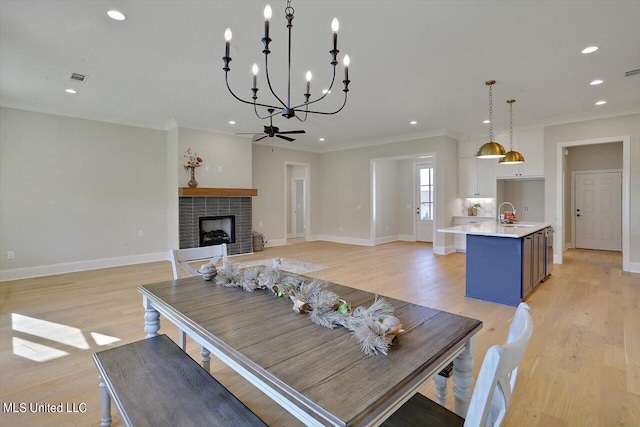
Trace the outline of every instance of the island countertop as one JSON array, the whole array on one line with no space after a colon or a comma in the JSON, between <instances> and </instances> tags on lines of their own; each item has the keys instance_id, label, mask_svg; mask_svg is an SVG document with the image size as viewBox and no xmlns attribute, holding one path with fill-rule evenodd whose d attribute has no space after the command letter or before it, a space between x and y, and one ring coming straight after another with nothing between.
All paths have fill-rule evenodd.
<instances>
[{"instance_id":1,"label":"island countertop","mask_svg":"<svg viewBox=\"0 0 640 427\"><path fill-rule=\"evenodd\" d=\"M489 236L513 238L520 238L552 226L552 223L540 222L519 222L512 224L498 224L494 221L484 221L476 223L466 224L436 230L439 232L459 234L468 234L484 236Z\"/></svg>"}]
</instances>

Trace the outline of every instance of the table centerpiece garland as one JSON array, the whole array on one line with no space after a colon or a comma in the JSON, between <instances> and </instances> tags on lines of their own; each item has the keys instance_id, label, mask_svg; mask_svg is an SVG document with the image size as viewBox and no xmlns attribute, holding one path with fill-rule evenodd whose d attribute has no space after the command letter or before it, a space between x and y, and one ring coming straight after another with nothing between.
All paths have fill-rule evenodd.
<instances>
[{"instance_id":1,"label":"table centerpiece garland","mask_svg":"<svg viewBox=\"0 0 640 427\"><path fill-rule=\"evenodd\" d=\"M247 292L262 289L269 289L276 297L289 298L293 303L293 310L300 314L307 313L311 321L317 325L331 329L337 326L342 326L353 332L360 345L363 352L368 355L386 354L396 335L404 332L400 320L393 315L394 309L387 300L376 295L373 303L367 308L360 306L353 309L350 303L342 299L335 293L327 289L328 282L318 279L313 279L308 283L296 277L284 275L280 267L280 259L274 259L271 266L256 266L239 269L238 264L227 262L217 273L214 280L217 285L227 287L238 287ZM209 265L203 265L200 270L205 270Z\"/></svg>"}]
</instances>

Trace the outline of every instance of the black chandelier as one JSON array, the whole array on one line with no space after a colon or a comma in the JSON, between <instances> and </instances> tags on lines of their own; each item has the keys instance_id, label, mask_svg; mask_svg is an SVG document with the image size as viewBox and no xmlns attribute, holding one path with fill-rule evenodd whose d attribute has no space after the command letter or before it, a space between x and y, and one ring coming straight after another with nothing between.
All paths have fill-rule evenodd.
<instances>
[{"instance_id":1,"label":"black chandelier","mask_svg":"<svg viewBox=\"0 0 640 427\"><path fill-rule=\"evenodd\" d=\"M343 83L344 101L341 107L335 111L329 112L310 110L309 105L319 102L330 93L336 79L336 67L338 63L337 34L339 27L338 19L334 18L331 26L333 33L333 48L330 52L332 58L333 74L329 88L322 91L322 95L315 99L311 100L310 86L312 76L310 70L306 74L306 93L304 93L304 102L295 106L291 102L291 54L292 22L294 18L294 10L291 6L291 0L287 0L287 6L285 10L285 16L287 20L288 36L288 81L286 97L286 102L273 91L269 73L268 60L270 52L269 47L270 40L269 35L269 26L272 13L270 5L266 6L264 10L265 26L263 41L264 47L263 51L265 64L265 75L269 90L281 105L273 105L258 102L257 74L259 70L257 64L254 64L252 69L253 73L252 101L245 100L236 95L230 87L228 77L230 69L229 64L232 59L229 55L231 37L233 36L229 27L225 32L226 43L224 60L225 81L228 89L234 98L244 103L253 105L256 116L261 119L273 116L272 112L263 117L259 113L257 107L262 107L276 111L281 111L283 116L288 119L294 117L301 121L305 121L308 113L330 115L340 112L346 104L349 83L348 70L350 60L348 54L343 57L344 69L344 78ZM304 113L304 120L295 114L300 110Z\"/></svg>"}]
</instances>

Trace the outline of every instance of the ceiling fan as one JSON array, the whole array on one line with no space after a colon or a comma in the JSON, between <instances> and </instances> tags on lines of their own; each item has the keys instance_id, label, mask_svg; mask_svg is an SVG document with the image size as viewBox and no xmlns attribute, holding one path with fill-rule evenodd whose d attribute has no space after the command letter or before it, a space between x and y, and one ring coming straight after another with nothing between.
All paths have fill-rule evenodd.
<instances>
[{"instance_id":1,"label":"ceiling fan","mask_svg":"<svg viewBox=\"0 0 640 427\"><path fill-rule=\"evenodd\" d=\"M283 139L290 142L295 141L295 139L284 135L291 134L303 134L307 132L304 130L280 131L278 127L273 126L272 120L274 109L268 108L270 124L268 126L264 126L264 130L259 132L244 132L236 133L237 135L248 134L255 134L251 141L255 142L259 141L268 137L271 138L275 137Z\"/></svg>"}]
</instances>

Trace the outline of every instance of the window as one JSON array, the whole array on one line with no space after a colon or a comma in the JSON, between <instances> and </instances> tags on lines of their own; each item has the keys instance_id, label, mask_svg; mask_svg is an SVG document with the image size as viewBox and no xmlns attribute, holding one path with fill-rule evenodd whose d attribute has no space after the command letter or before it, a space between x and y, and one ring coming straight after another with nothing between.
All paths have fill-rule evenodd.
<instances>
[{"instance_id":1,"label":"window","mask_svg":"<svg viewBox=\"0 0 640 427\"><path fill-rule=\"evenodd\" d=\"M433 220L433 207L434 209L433 198L434 183L433 176L433 168L429 166L420 168L420 219L425 220Z\"/></svg>"}]
</instances>

